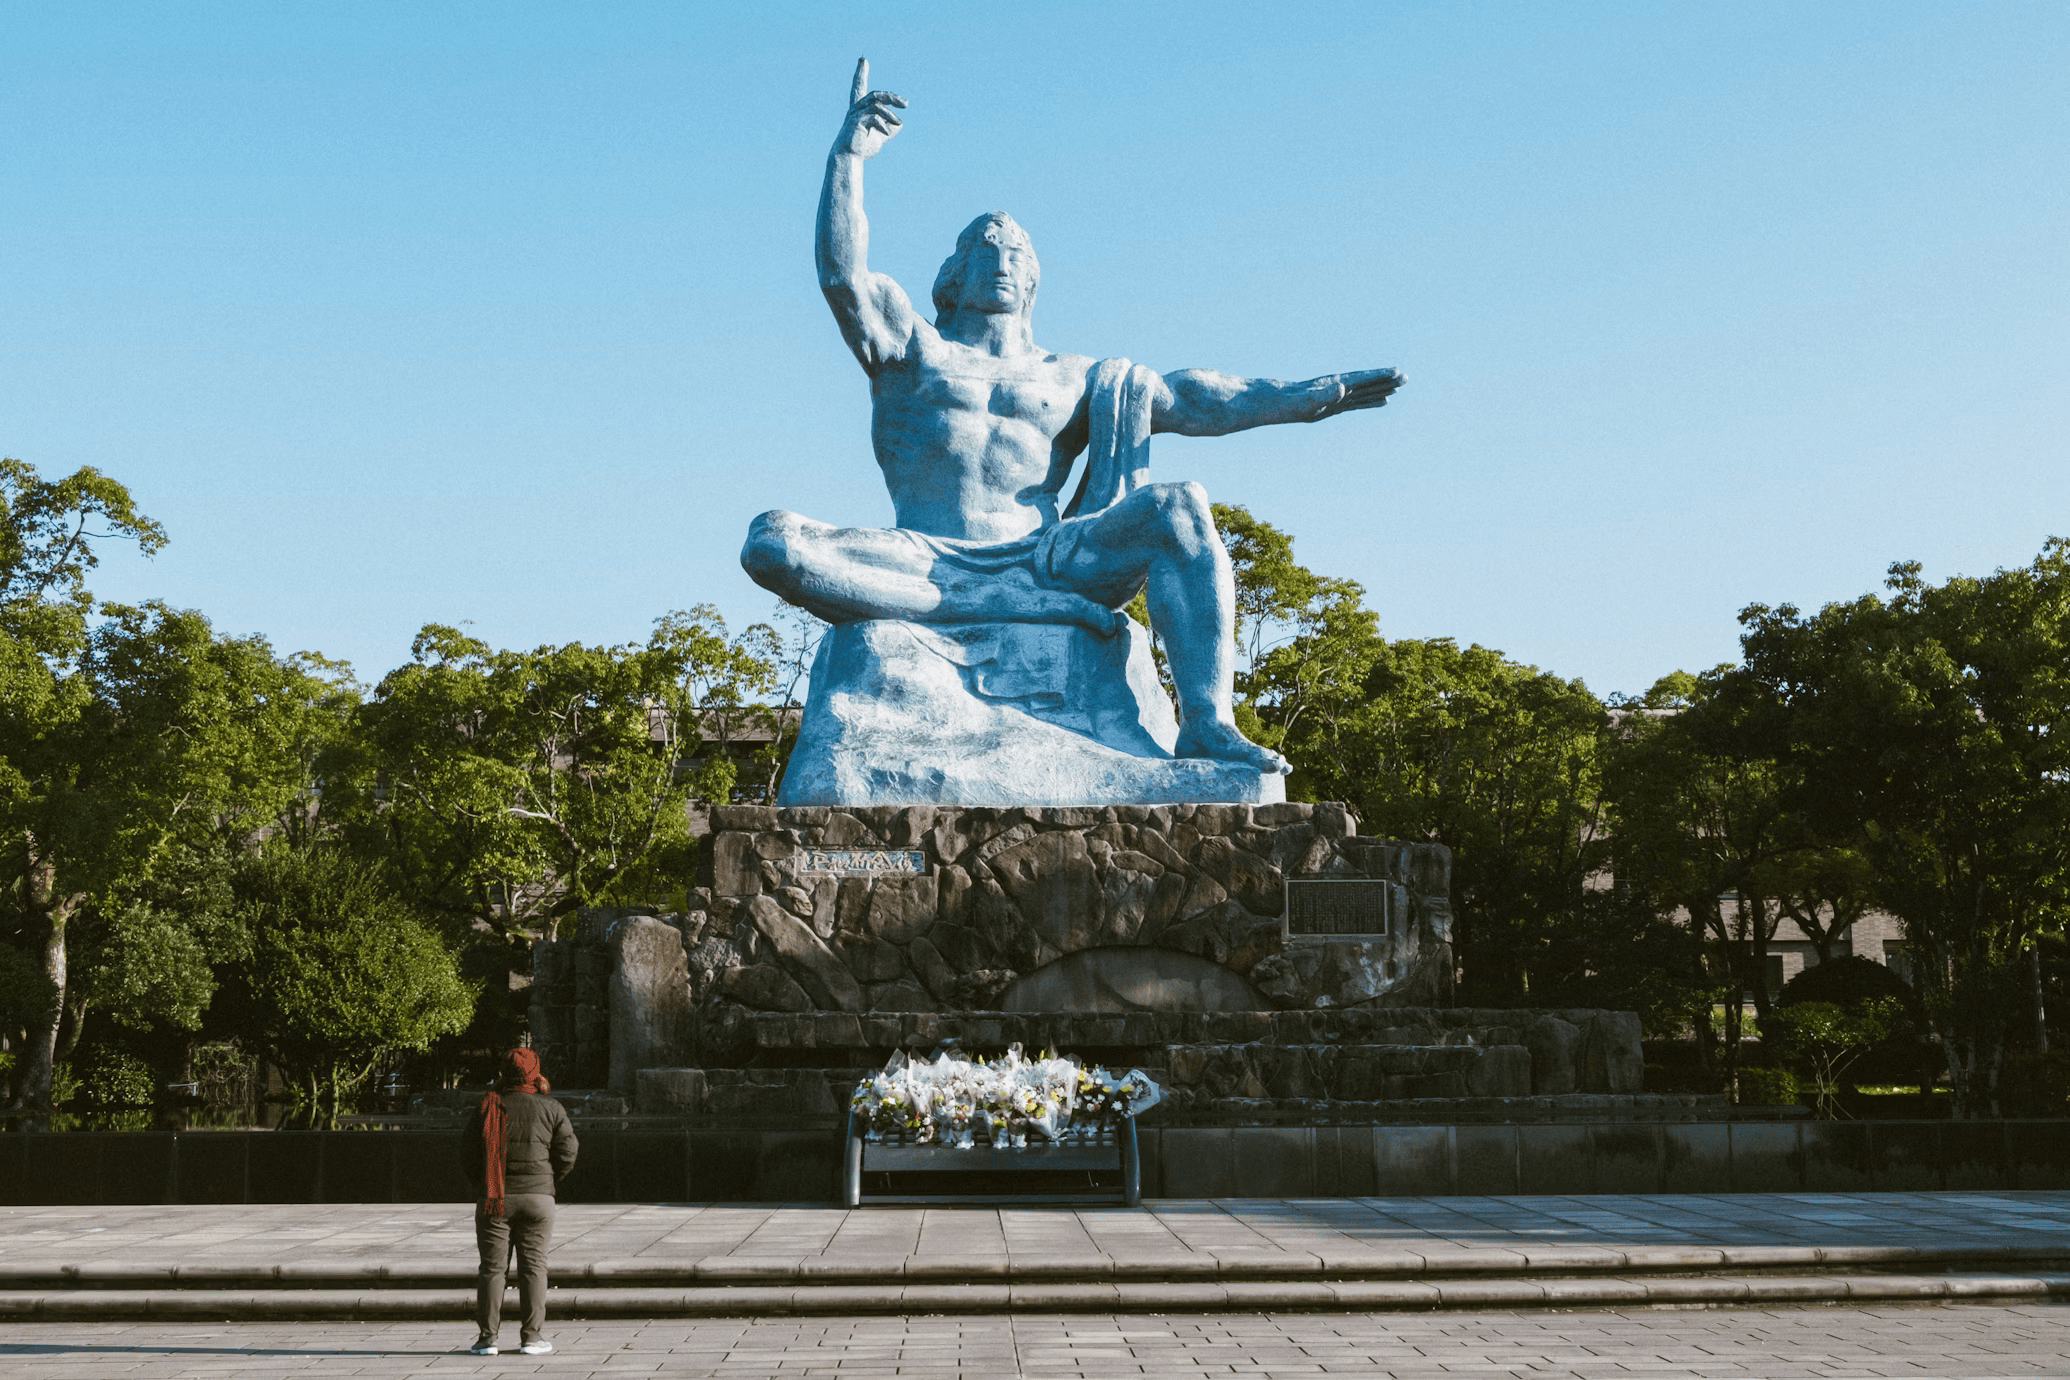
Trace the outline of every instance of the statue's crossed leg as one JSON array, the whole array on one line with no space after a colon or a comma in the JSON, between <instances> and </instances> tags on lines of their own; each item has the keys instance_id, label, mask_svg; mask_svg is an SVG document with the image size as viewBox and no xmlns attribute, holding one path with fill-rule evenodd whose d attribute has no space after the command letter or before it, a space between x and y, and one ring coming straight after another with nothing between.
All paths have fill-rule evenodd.
<instances>
[{"instance_id":1,"label":"statue's crossed leg","mask_svg":"<svg viewBox=\"0 0 2070 1380\"><path fill-rule=\"evenodd\" d=\"M1120 633L1128 618L1119 610L1146 586L1152 626L1163 640L1181 714L1176 755L1244 763L1266 772L1285 772L1284 758L1243 738L1232 716L1234 576L1203 490L1195 483L1146 485L1096 515L1060 522L1015 540L997 543L962 541L899 529L838 528L782 510L755 519L741 560L753 579L779 596L833 623L885 618L923 623L1050 622L1076 624L1108 637Z\"/></svg>"}]
</instances>

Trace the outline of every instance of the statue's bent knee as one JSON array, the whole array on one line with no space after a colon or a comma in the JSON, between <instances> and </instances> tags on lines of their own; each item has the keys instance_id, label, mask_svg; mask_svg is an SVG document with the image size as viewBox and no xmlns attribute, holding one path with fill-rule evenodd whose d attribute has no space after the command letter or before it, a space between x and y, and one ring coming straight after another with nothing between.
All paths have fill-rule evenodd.
<instances>
[{"instance_id":1,"label":"statue's bent knee","mask_svg":"<svg viewBox=\"0 0 2070 1380\"><path fill-rule=\"evenodd\" d=\"M1204 486L1192 481L1176 481L1147 486L1154 492L1158 511L1183 554L1192 555L1215 544L1219 540L1211 504Z\"/></svg>"},{"instance_id":2,"label":"statue's bent knee","mask_svg":"<svg viewBox=\"0 0 2070 1380\"><path fill-rule=\"evenodd\" d=\"M773 510L757 516L750 525L748 536L741 553L741 563L744 569L758 584L779 593L792 583L802 559L799 542L804 520L796 514L783 510Z\"/></svg>"},{"instance_id":3,"label":"statue's bent knee","mask_svg":"<svg viewBox=\"0 0 2070 1380\"><path fill-rule=\"evenodd\" d=\"M1211 505L1205 487L1196 481L1169 481L1149 486L1157 492L1160 507L1175 515L1211 515Z\"/></svg>"}]
</instances>

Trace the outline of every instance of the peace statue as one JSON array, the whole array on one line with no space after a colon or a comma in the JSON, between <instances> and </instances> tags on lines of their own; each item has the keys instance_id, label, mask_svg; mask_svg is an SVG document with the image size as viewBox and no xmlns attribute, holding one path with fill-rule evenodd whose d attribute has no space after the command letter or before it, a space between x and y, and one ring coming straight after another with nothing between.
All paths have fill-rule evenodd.
<instances>
[{"instance_id":1,"label":"peace statue","mask_svg":"<svg viewBox=\"0 0 2070 1380\"><path fill-rule=\"evenodd\" d=\"M754 519L741 561L756 582L834 625L816 659L800 737L781 791L781 804L1138 805L1283 799L1284 759L1243 737L1232 716L1234 586L1230 560L1198 483L1148 481L1148 439L1156 432L1209 436L1381 406L1402 382L1390 368L1287 383L1187 368L1162 375L1124 359L1099 361L1037 346L1030 321L1041 271L1028 235L1004 212L985 213L966 227L933 284L931 325L897 283L868 269L862 166L901 130L904 98L868 87L864 60L826 169L815 240L820 283L846 341L872 383L874 448L895 508L894 529L838 528L779 509ZM1122 610L1145 586L1151 628L1162 641L1178 713L1157 680L1146 636ZM1063 492L1080 453L1087 461L1072 497Z\"/></svg>"}]
</instances>

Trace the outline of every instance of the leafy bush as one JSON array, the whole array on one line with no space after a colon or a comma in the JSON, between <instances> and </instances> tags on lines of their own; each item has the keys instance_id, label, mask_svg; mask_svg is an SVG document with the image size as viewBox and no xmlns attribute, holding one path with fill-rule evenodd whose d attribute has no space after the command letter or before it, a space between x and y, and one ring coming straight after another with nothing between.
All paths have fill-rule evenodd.
<instances>
[{"instance_id":1,"label":"leafy bush","mask_svg":"<svg viewBox=\"0 0 2070 1380\"><path fill-rule=\"evenodd\" d=\"M1716 998L1715 985L1704 977L1700 952L1687 927L1664 918L1643 901L1612 891L1587 893L1550 936L1531 972L1530 1004L1540 1007L1588 1007L1636 1011L1646 1034L1653 1039L1672 1039L1691 1029Z\"/></svg>"},{"instance_id":2,"label":"leafy bush","mask_svg":"<svg viewBox=\"0 0 2070 1380\"><path fill-rule=\"evenodd\" d=\"M464 1030L473 1012L476 988L460 977L455 956L435 928L396 893L376 867L327 848L283 848L264 854L241 871L237 883L250 946L246 958L233 968L221 999L247 1041L283 1069L304 1105L336 1104L363 1081L383 1054L394 1049L424 1050L435 1037Z\"/></svg>"},{"instance_id":3,"label":"leafy bush","mask_svg":"<svg viewBox=\"0 0 2070 1380\"><path fill-rule=\"evenodd\" d=\"M1820 1001L1802 1001L1789 1006L1777 1006L1761 1032L1810 1066L1820 1116L1835 1117L1843 1115L1838 1099L1841 1074L1873 1046L1887 1038L1903 1019L1901 1004L1893 997L1883 997L1849 1006Z\"/></svg>"},{"instance_id":4,"label":"leafy bush","mask_svg":"<svg viewBox=\"0 0 2070 1380\"><path fill-rule=\"evenodd\" d=\"M193 1051L191 1065L200 1100L206 1107L242 1107L257 1101L259 1061L247 1053L236 1040L199 1045Z\"/></svg>"},{"instance_id":5,"label":"leafy bush","mask_svg":"<svg viewBox=\"0 0 2070 1380\"><path fill-rule=\"evenodd\" d=\"M125 1107L149 1107L154 1099L157 1083L154 1071L143 1059L120 1049L104 1047L95 1051L85 1064L78 1086L97 1108L104 1110Z\"/></svg>"},{"instance_id":6,"label":"leafy bush","mask_svg":"<svg viewBox=\"0 0 2070 1380\"><path fill-rule=\"evenodd\" d=\"M1915 990L1884 965L1856 954L1805 968L1785 985L1775 1005L1787 1007L1806 1002L1826 1002L1845 1008L1857 1008L1874 1001L1894 998L1900 1005L1903 1019L1892 1034L1904 1037L1925 1028L1924 1009Z\"/></svg>"},{"instance_id":7,"label":"leafy bush","mask_svg":"<svg viewBox=\"0 0 2070 1380\"><path fill-rule=\"evenodd\" d=\"M1929 1029L1922 1002L1916 992L1884 965L1860 956L1849 956L1807 968L1791 979L1776 1002L1777 1011L1808 1002L1827 1002L1857 1014L1873 1001L1897 1002L1899 1012L1888 1033L1850 1060L1849 1082L1904 1084L1932 1082L1943 1066L1937 1046L1925 1041Z\"/></svg>"},{"instance_id":8,"label":"leafy bush","mask_svg":"<svg viewBox=\"0 0 2070 1380\"><path fill-rule=\"evenodd\" d=\"M1739 1071L1737 1104L1745 1106L1779 1106L1796 1104L1800 1098L1800 1086L1796 1075L1791 1070L1776 1068L1748 1068Z\"/></svg>"}]
</instances>

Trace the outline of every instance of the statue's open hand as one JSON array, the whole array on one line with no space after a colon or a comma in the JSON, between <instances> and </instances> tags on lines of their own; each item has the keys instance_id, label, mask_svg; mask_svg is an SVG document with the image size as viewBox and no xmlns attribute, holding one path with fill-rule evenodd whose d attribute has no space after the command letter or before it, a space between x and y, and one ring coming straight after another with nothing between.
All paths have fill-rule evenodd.
<instances>
[{"instance_id":1,"label":"statue's open hand","mask_svg":"<svg viewBox=\"0 0 2070 1380\"><path fill-rule=\"evenodd\" d=\"M1335 401L1326 404L1322 416L1381 406L1405 382L1393 368L1350 372L1335 376L1331 381L1337 385L1338 395Z\"/></svg>"},{"instance_id":2,"label":"statue's open hand","mask_svg":"<svg viewBox=\"0 0 2070 1380\"><path fill-rule=\"evenodd\" d=\"M908 104L903 98L889 91L868 89L868 63L866 58L859 60L851 90L851 105L835 145L836 150L869 159L895 134L903 124L895 112Z\"/></svg>"}]
</instances>

